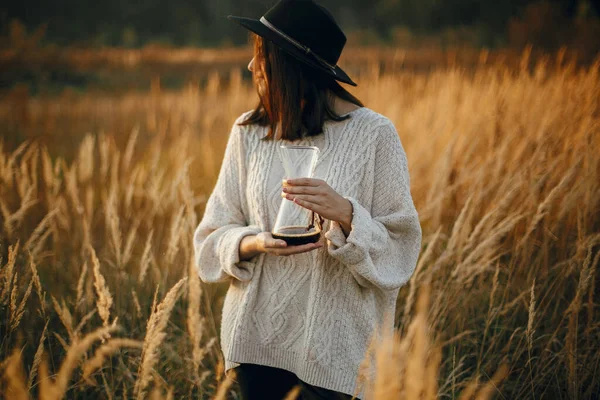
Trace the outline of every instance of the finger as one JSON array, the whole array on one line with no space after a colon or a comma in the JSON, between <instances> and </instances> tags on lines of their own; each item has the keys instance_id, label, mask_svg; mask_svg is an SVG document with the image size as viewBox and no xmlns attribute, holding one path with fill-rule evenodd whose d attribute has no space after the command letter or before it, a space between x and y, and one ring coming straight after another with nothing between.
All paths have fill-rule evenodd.
<instances>
[{"instance_id":1,"label":"finger","mask_svg":"<svg viewBox=\"0 0 600 400\"><path fill-rule=\"evenodd\" d=\"M272 251L276 255L283 256L287 256L297 254L308 252L322 247L322 243L319 242L315 243L310 243L303 245L291 246L285 249L279 249Z\"/></svg>"},{"instance_id":2,"label":"finger","mask_svg":"<svg viewBox=\"0 0 600 400\"><path fill-rule=\"evenodd\" d=\"M314 196L310 194L286 194L285 198L291 201L296 201L296 199L307 202L308 203L313 204L317 207L319 207L323 208L322 203L323 203L323 199L322 198L318 196Z\"/></svg>"},{"instance_id":3,"label":"finger","mask_svg":"<svg viewBox=\"0 0 600 400\"><path fill-rule=\"evenodd\" d=\"M311 195L299 195L285 194L284 198L291 201L295 201L295 199L303 200L304 201L320 206L322 201L319 196Z\"/></svg>"},{"instance_id":4,"label":"finger","mask_svg":"<svg viewBox=\"0 0 600 400\"><path fill-rule=\"evenodd\" d=\"M308 244L299 245L287 246L286 248L272 249L274 254L275 253L278 255L286 255L295 254L299 252L309 251L317 247L317 243L306 243Z\"/></svg>"},{"instance_id":5,"label":"finger","mask_svg":"<svg viewBox=\"0 0 600 400\"><path fill-rule=\"evenodd\" d=\"M283 240L271 238L267 240L266 240L264 245L265 249L271 249L271 248L275 249L287 247L287 243Z\"/></svg>"},{"instance_id":6,"label":"finger","mask_svg":"<svg viewBox=\"0 0 600 400\"><path fill-rule=\"evenodd\" d=\"M308 186L315 187L320 186L323 182L323 181L319 179L309 178L296 178L294 179L288 179L284 180L284 186L288 185L297 186Z\"/></svg>"},{"instance_id":7,"label":"finger","mask_svg":"<svg viewBox=\"0 0 600 400\"><path fill-rule=\"evenodd\" d=\"M313 186L286 186L288 187L283 187L282 191L285 193L296 194L307 194L314 195L321 194L322 190L322 188L321 187Z\"/></svg>"},{"instance_id":8,"label":"finger","mask_svg":"<svg viewBox=\"0 0 600 400\"><path fill-rule=\"evenodd\" d=\"M323 208L321 205L312 201L304 199L299 196L296 196L293 201L300 206L311 211L313 211L319 214L322 214Z\"/></svg>"}]
</instances>

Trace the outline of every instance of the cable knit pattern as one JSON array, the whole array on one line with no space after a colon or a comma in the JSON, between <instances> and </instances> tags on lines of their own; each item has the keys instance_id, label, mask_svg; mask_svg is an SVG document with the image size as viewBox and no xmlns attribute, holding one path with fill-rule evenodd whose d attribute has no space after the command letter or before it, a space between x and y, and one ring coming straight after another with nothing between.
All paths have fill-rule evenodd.
<instances>
[{"instance_id":1,"label":"cable knit pattern","mask_svg":"<svg viewBox=\"0 0 600 400\"><path fill-rule=\"evenodd\" d=\"M350 119L341 122L327 121L321 135L300 140L298 144L317 146L322 151L313 176L324 180L335 190L350 201L353 207L352 230L346 238L338 222L326 221L324 228L326 246L313 252L284 257L262 254L249 261L239 261L239 244L243 237L272 229L280 202L281 181L284 174L277 147L287 141L262 141L267 129L263 127L238 125L248 114L242 115L233 126L216 186L208 201L203 218L194 234L195 261L200 278L205 282L230 281L222 312L221 343L228 370L242 363L255 363L289 370L310 384L349 394L355 394L358 369L377 325L388 331L393 329L393 320L385 317L394 314L398 291L409 279L415 268L421 245L421 229L411 195L406 156L397 132L390 120L366 107L350 112Z\"/></svg>"}]
</instances>

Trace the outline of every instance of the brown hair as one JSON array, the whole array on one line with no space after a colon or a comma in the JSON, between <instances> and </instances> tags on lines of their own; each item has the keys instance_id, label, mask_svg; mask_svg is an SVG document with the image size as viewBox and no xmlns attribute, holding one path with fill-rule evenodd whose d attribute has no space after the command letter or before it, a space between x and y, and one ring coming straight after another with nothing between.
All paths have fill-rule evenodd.
<instances>
[{"instance_id":1,"label":"brown hair","mask_svg":"<svg viewBox=\"0 0 600 400\"><path fill-rule=\"evenodd\" d=\"M332 109L332 95L362 107L362 102L350 93L331 77L297 60L292 56L276 47L273 43L255 34L250 34L254 42L255 71L260 68L266 82L266 93L259 93L259 103L253 111L240 125L247 125L256 124L269 127L269 132L264 139L269 140L274 138L277 128L281 129L281 138L287 140L294 140L306 136L315 136L322 132L325 120L342 121L348 119L350 115L338 116Z\"/></svg>"}]
</instances>

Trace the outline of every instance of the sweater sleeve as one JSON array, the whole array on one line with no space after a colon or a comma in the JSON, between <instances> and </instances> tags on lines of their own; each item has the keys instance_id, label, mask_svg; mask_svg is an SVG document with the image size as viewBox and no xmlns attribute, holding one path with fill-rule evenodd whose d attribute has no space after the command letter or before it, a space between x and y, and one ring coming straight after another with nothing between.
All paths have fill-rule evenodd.
<instances>
[{"instance_id":1,"label":"sweater sleeve","mask_svg":"<svg viewBox=\"0 0 600 400\"><path fill-rule=\"evenodd\" d=\"M371 213L354 198L347 197L353 207L352 229L347 238L343 232L339 223L332 221L329 229L325 234L329 254L347 266L359 285L366 287L377 287L383 290L397 289L405 284L410 278L415 268L420 251L422 233L417 212L410 193L410 183L406 156L397 132L392 123L388 123L379 128L379 137L376 143L373 199Z\"/></svg>"},{"instance_id":2,"label":"sweater sleeve","mask_svg":"<svg viewBox=\"0 0 600 400\"><path fill-rule=\"evenodd\" d=\"M231 130L218 178L214 189L207 202L203 217L195 231L193 239L195 258L195 263L200 279L204 282L218 282L227 280L232 277L241 281L249 281L252 277L255 263L258 257L248 261L240 261L239 254L239 245L243 237L259 233L261 229L257 226L248 226L243 205L245 189L245 152L243 144L242 129L238 124L239 118Z\"/></svg>"}]
</instances>

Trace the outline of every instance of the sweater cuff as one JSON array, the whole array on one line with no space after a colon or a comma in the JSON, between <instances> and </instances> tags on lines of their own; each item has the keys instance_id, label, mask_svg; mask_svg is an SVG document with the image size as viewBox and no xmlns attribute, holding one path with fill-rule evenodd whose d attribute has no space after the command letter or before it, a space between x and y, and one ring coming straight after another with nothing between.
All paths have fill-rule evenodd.
<instances>
[{"instance_id":1,"label":"sweater cuff","mask_svg":"<svg viewBox=\"0 0 600 400\"><path fill-rule=\"evenodd\" d=\"M239 249L240 243L244 237L251 235L255 235L261 232L259 226L246 226L242 227L231 228L221 236L218 246L219 250L219 258L221 266L227 274L241 281L249 281L253 275L255 263L255 259L248 261L240 261L239 254Z\"/></svg>"},{"instance_id":2,"label":"sweater cuff","mask_svg":"<svg viewBox=\"0 0 600 400\"><path fill-rule=\"evenodd\" d=\"M363 261L368 252L372 234L370 230L370 226L372 218L369 212L352 197L346 197L351 203L353 208L351 226L352 228L347 238L345 235L340 224L335 221L331 221L330 227L324 236L328 241L328 251L330 255L338 259L343 263L347 265L354 265Z\"/></svg>"}]
</instances>

